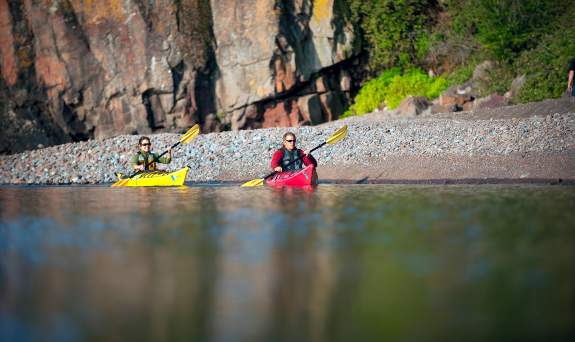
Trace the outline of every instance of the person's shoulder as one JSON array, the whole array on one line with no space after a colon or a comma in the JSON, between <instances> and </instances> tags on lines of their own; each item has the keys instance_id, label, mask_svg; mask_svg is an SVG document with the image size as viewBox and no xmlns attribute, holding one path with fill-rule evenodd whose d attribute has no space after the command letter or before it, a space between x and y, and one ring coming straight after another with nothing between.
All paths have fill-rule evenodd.
<instances>
[{"instance_id":1,"label":"person's shoulder","mask_svg":"<svg viewBox=\"0 0 575 342\"><path fill-rule=\"evenodd\" d=\"M137 163L138 160L140 156L140 153L138 152L136 153L134 153L131 158L132 163Z\"/></svg>"}]
</instances>

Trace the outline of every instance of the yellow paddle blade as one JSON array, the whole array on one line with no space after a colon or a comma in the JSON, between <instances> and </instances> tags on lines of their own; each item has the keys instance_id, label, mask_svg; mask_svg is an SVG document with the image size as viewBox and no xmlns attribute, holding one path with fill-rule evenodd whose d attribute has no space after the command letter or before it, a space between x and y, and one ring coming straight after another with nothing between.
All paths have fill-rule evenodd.
<instances>
[{"instance_id":1,"label":"yellow paddle blade","mask_svg":"<svg viewBox=\"0 0 575 342\"><path fill-rule=\"evenodd\" d=\"M345 138L347 134L348 129L347 124L339 129L329 138L326 141L327 144L333 144L338 142Z\"/></svg>"},{"instance_id":2,"label":"yellow paddle blade","mask_svg":"<svg viewBox=\"0 0 575 342\"><path fill-rule=\"evenodd\" d=\"M124 184L130 179L128 178L124 179L121 179L116 182L111 186L113 187L122 186L126 185Z\"/></svg>"},{"instance_id":3,"label":"yellow paddle blade","mask_svg":"<svg viewBox=\"0 0 575 342\"><path fill-rule=\"evenodd\" d=\"M241 187L252 187L259 186L263 185L264 179L262 178L258 178L260 179L254 179L249 181L242 184Z\"/></svg>"},{"instance_id":4,"label":"yellow paddle blade","mask_svg":"<svg viewBox=\"0 0 575 342\"><path fill-rule=\"evenodd\" d=\"M183 135L182 136L179 141L183 144L187 143L194 139L200 132L200 128L198 124L197 124L192 127Z\"/></svg>"}]
</instances>

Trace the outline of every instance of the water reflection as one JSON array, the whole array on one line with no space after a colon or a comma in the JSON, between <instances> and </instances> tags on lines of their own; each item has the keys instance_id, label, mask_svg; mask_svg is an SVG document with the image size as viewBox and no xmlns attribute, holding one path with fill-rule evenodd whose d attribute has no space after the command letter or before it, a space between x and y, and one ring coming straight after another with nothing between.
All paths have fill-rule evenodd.
<instances>
[{"instance_id":1,"label":"water reflection","mask_svg":"<svg viewBox=\"0 0 575 342\"><path fill-rule=\"evenodd\" d=\"M0 188L0 340L53 339L330 340L380 340L513 339L574 338L575 234L573 230L575 194L571 187L359 186L322 185L314 190L223 187L142 188L68 187Z\"/></svg>"}]
</instances>

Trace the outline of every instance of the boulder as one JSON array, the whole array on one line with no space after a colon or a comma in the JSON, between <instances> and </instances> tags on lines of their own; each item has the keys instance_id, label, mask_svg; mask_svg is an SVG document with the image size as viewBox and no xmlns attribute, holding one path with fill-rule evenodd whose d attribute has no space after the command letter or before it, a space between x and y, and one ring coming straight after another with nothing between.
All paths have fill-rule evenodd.
<instances>
[{"instance_id":1,"label":"boulder","mask_svg":"<svg viewBox=\"0 0 575 342\"><path fill-rule=\"evenodd\" d=\"M488 60L481 63L476 66L473 73L472 80L476 82L488 82L490 81L492 76L491 75L493 71L496 67L496 63Z\"/></svg>"},{"instance_id":2,"label":"boulder","mask_svg":"<svg viewBox=\"0 0 575 342\"><path fill-rule=\"evenodd\" d=\"M431 104L426 97L418 96L409 96L403 100L400 104L393 112L394 116L413 117L419 115L427 109Z\"/></svg>"},{"instance_id":3,"label":"boulder","mask_svg":"<svg viewBox=\"0 0 575 342\"><path fill-rule=\"evenodd\" d=\"M452 112L456 112L464 110L463 107L453 104L454 105L445 106L437 104L432 104L429 108L429 113L431 114L444 113Z\"/></svg>"},{"instance_id":4,"label":"boulder","mask_svg":"<svg viewBox=\"0 0 575 342\"><path fill-rule=\"evenodd\" d=\"M482 98L476 99L473 103L472 110L477 110L481 109L494 108L505 106L509 104L509 100L507 97L499 95L494 93L488 96Z\"/></svg>"},{"instance_id":5,"label":"boulder","mask_svg":"<svg viewBox=\"0 0 575 342\"><path fill-rule=\"evenodd\" d=\"M505 97L509 99L511 99L516 98L519 94L526 81L526 75L524 74L517 77L513 80L509 90L505 93Z\"/></svg>"}]
</instances>

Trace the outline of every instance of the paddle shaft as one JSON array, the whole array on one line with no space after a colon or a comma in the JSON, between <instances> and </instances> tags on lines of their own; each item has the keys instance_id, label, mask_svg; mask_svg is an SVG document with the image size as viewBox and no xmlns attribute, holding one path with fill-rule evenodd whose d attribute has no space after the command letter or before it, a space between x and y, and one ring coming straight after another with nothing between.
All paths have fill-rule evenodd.
<instances>
[{"instance_id":1,"label":"paddle shaft","mask_svg":"<svg viewBox=\"0 0 575 342\"><path fill-rule=\"evenodd\" d=\"M311 150L309 151L308 155L309 155L314 151L322 147L328 143L326 142L324 142L322 143ZM300 156L298 157L284 166L285 167L289 166L294 163L302 159L302 157ZM272 176L277 172L275 171L263 177L264 180Z\"/></svg>"}]
</instances>

